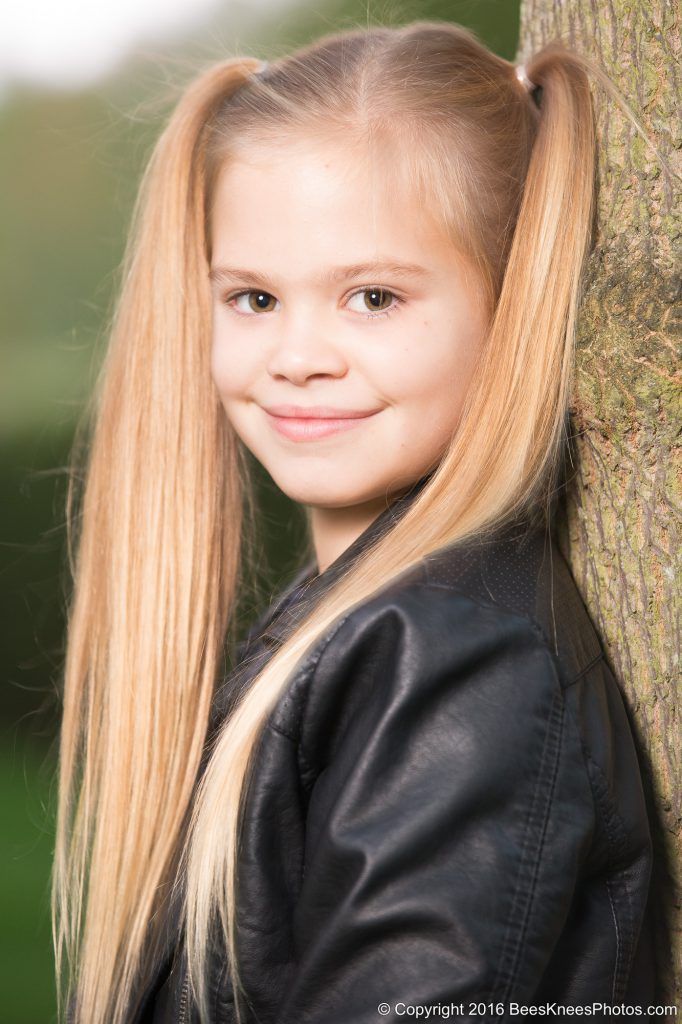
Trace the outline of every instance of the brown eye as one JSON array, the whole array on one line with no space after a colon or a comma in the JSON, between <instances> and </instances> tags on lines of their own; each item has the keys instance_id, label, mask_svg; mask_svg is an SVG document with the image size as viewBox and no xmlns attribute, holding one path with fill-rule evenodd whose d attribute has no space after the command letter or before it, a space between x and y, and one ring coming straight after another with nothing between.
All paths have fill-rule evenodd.
<instances>
[{"instance_id":1,"label":"brown eye","mask_svg":"<svg viewBox=\"0 0 682 1024\"><path fill-rule=\"evenodd\" d=\"M234 302L238 311L247 315L254 313L271 312L273 307L271 304L277 301L270 293L258 290L247 290L234 295L227 300L228 304ZM249 312L246 312L245 307L240 308L237 301L246 298Z\"/></svg>"},{"instance_id":2,"label":"brown eye","mask_svg":"<svg viewBox=\"0 0 682 1024\"><path fill-rule=\"evenodd\" d=\"M392 294L390 291L376 287L372 287L364 290L362 293L364 301L368 309L373 312L378 312L382 311L390 306Z\"/></svg>"},{"instance_id":3,"label":"brown eye","mask_svg":"<svg viewBox=\"0 0 682 1024\"><path fill-rule=\"evenodd\" d=\"M353 312L360 313L370 319L380 316L387 316L394 312L404 300L400 298L391 291L377 286L371 286L360 289L351 295L348 305ZM358 303L355 307L351 304L355 301Z\"/></svg>"}]
</instances>

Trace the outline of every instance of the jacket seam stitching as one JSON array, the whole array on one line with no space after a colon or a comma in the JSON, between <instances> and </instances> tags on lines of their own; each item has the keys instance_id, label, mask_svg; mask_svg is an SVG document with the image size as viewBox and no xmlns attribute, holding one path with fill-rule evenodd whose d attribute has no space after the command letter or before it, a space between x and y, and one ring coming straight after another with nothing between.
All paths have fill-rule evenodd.
<instances>
[{"instance_id":1,"label":"jacket seam stitching","mask_svg":"<svg viewBox=\"0 0 682 1024\"><path fill-rule=\"evenodd\" d=\"M297 744L298 742L296 737L282 728L282 727L276 724L272 721L268 721L267 724L270 729L280 735L292 742L292 743Z\"/></svg>"},{"instance_id":2,"label":"jacket seam stitching","mask_svg":"<svg viewBox=\"0 0 682 1024\"><path fill-rule=\"evenodd\" d=\"M226 985L229 967L229 963L226 959L221 966L216 986L216 993L214 1005L214 1016L215 1024L220 1024L222 1015L223 1004L234 1005L231 989Z\"/></svg>"},{"instance_id":3,"label":"jacket seam stitching","mask_svg":"<svg viewBox=\"0 0 682 1024\"><path fill-rule=\"evenodd\" d=\"M619 924L614 899L612 892L610 880L606 878L605 883L613 919L616 938L616 953L613 977L611 995L612 1003L615 1003L617 983L622 954L621 947L621 938Z\"/></svg>"},{"instance_id":4,"label":"jacket seam stitching","mask_svg":"<svg viewBox=\"0 0 682 1024\"><path fill-rule=\"evenodd\" d=\"M595 809L599 808L599 818L603 823L607 841L613 855L617 857L627 844L628 834L627 827L613 799L608 795L608 782L601 767L594 758L588 745L585 741L571 708L569 712L578 731L588 781L595 805ZM634 932L629 929L629 942L627 946L624 942L620 930L615 896L612 890L613 883L608 878L605 882L614 920L616 936L616 953L612 991L613 1000L621 989L635 953ZM633 920L632 898L626 876L621 871L629 919ZM599 779L601 785L596 785L595 776Z\"/></svg>"},{"instance_id":5,"label":"jacket seam stitching","mask_svg":"<svg viewBox=\"0 0 682 1024\"><path fill-rule=\"evenodd\" d=\"M301 776L306 778L306 788L310 785L309 778L316 775L316 769L312 764L302 747L301 738L291 734L272 721L268 721L267 726L274 732L286 739L296 748L300 772Z\"/></svg>"},{"instance_id":6,"label":"jacket seam stitching","mask_svg":"<svg viewBox=\"0 0 682 1024\"><path fill-rule=\"evenodd\" d=\"M309 779L315 776L317 770L312 764L302 747L301 738L295 736L283 729L278 725L270 721L266 724L273 731L288 740L296 749L299 765L300 773L306 780L305 784L307 788L310 784Z\"/></svg>"},{"instance_id":7,"label":"jacket seam stitching","mask_svg":"<svg viewBox=\"0 0 682 1024\"><path fill-rule=\"evenodd\" d=\"M557 776L564 724L564 703L561 690L555 690L545 732L542 751L532 801L527 813L517 879L495 981L491 998L507 1000L513 995L512 987L518 979L518 965L535 897L537 880ZM542 814L539 834L533 859L529 858L529 845L533 831L533 820L538 814ZM525 910L520 930L512 948L512 938L518 906L522 898L525 898ZM523 879L530 869L530 876L527 895L521 896ZM554 760L550 782L546 784L547 773L545 767L550 759ZM507 974L506 982L498 997L496 993L501 984L503 972ZM541 805L543 785L546 791L544 798L544 809ZM505 957L510 962L505 966Z\"/></svg>"},{"instance_id":8,"label":"jacket seam stitching","mask_svg":"<svg viewBox=\"0 0 682 1024\"><path fill-rule=\"evenodd\" d=\"M607 879L606 883L610 901L616 918L616 932L617 946L616 961L614 967L613 998L621 994L634 953L633 931L629 927L627 932L628 940L627 945L621 938L617 924L625 925L625 921L617 921L617 901L614 893L612 893L613 882ZM604 825L613 853L617 854L627 842L627 828L614 802L605 790L596 794L603 812ZM628 926L633 917L632 899L626 875L621 870L622 886L627 902ZM608 784L600 765L593 758L587 745L583 744L585 755L593 769L599 776L604 785Z\"/></svg>"},{"instance_id":9,"label":"jacket seam stitching","mask_svg":"<svg viewBox=\"0 0 682 1024\"><path fill-rule=\"evenodd\" d=\"M604 654L602 652L598 654L590 661L573 677L564 686L564 691L579 681L600 662L604 660Z\"/></svg>"}]
</instances>

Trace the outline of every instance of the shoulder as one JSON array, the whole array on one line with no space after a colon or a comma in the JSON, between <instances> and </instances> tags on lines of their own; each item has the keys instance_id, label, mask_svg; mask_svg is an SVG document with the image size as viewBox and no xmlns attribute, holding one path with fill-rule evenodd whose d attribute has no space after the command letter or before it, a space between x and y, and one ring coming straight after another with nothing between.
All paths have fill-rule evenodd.
<instances>
[{"instance_id":1,"label":"shoulder","mask_svg":"<svg viewBox=\"0 0 682 1024\"><path fill-rule=\"evenodd\" d=\"M386 656L390 655L398 638L430 657L452 659L473 629L491 641L516 636L551 652L560 684L566 687L603 657L603 648L568 565L553 535L541 527L525 528L515 525L500 529L487 536L477 536L435 552L366 601L356 606L336 623L317 646L306 666L308 675L313 667L327 660L359 658L368 646L377 660L383 638Z\"/></svg>"},{"instance_id":2,"label":"shoulder","mask_svg":"<svg viewBox=\"0 0 682 1024\"><path fill-rule=\"evenodd\" d=\"M304 785L326 775L345 787L369 759L368 778L381 789L392 771L432 764L433 772L424 776L424 789L460 779L462 792L484 797L505 792L516 807L534 806L539 792L566 809L563 821L582 813L590 830L595 806L599 806L597 857L616 844L621 851L628 845L633 858L647 856L649 833L638 759L623 699L569 568L554 540L540 530L473 541L437 552L336 622L300 665L270 724L296 742Z\"/></svg>"},{"instance_id":3,"label":"shoulder","mask_svg":"<svg viewBox=\"0 0 682 1024\"><path fill-rule=\"evenodd\" d=\"M484 716L492 727L492 706L506 709L498 718L497 727L504 730L512 717L546 723L561 691L602 656L601 647L567 567L556 545L538 529L515 536L505 535L473 540L437 552L342 617L304 660L274 718L274 725L299 738L303 748L311 751L321 743L326 745L362 713L368 729L380 714L428 716L429 702L441 712Z\"/></svg>"},{"instance_id":4,"label":"shoulder","mask_svg":"<svg viewBox=\"0 0 682 1024\"><path fill-rule=\"evenodd\" d=\"M487 537L477 537L434 554L425 562L425 580L432 587L467 597L481 606L498 611L501 617L509 614L524 617L538 631L555 656L562 681L569 684L603 656L602 646L569 567L552 533L540 526L530 527L517 523L496 531Z\"/></svg>"}]
</instances>

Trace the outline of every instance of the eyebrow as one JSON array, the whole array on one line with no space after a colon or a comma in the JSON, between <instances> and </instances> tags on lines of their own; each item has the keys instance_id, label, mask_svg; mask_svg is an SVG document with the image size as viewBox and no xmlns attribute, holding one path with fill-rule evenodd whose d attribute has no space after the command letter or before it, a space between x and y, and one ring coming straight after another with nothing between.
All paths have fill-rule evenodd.
<instances>
[{"instance_id":1,"label":"eyebrow","mask_svg":"<svg viewBox=\"0 0 682 1024\"><path fill-rule=\"evenodd\" d=\"M320 285L327 285L354 278L386 274L396 277L427 278L431 273L425 268L417 264L388 259L368 262L330 268L316 277ZM208 276L210 281L218 283L230 279L244 282L261 281L269 288L275 288L274 282L265 274L244 268L224 266L211 267Z\"/></svg>"}]
</instances>

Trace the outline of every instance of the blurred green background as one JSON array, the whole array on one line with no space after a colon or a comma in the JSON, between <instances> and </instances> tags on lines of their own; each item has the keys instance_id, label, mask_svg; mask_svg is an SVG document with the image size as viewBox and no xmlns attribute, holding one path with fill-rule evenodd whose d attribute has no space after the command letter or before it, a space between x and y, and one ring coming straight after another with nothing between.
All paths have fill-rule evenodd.
<instances>
[{"instance_id":1,"label":"blurred green background","mask_svg":"<svg viewBox=\"0 0 682 1024\"><path fill-rule=\"evenodd\" d=\"M467 2L283 4L274 0L253 10L238 4L216 4L209 16L168 40L160 23L159 38L134 47L115 71L82 87L65 89L11 82L0 95L0 261L2 369L0 411L2 680L0 769L3 815L0 891L0 984L3 1020L11 1024L44 1024L56 1020L49 901L59 700L63 662L64 605L69 592L64 529L67 463L75 422L92 384L106 341L106 326L137 181L165 115L169 87L183 83L206 62L240 52L271 59L325 32L370 24L401 24L426 17L455 21L472 28L496 53L513 60L517 48L519 9L518 0L471 0ZM281 580L289 573L301 520L292 504L263 476L267 558ZM31 31L48 31L37 17Z\"/></svg>"}]
</instances>

